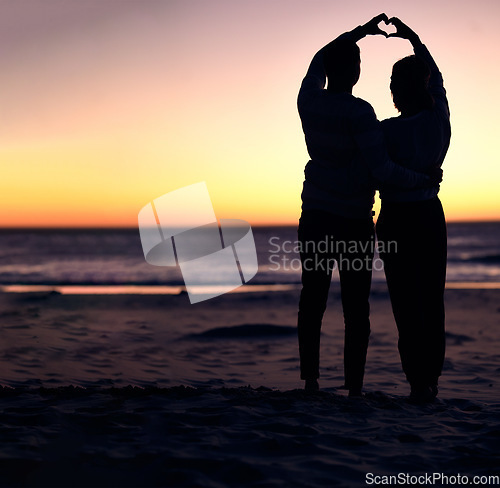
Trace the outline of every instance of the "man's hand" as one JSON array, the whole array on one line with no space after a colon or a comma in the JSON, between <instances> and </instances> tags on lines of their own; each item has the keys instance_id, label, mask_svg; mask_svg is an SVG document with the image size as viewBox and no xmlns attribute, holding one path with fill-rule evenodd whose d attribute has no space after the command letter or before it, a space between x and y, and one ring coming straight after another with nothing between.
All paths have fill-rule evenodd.
<instances>
[{"instance_id":1,"label":"man's hand","mask_svg":"<svg viewBox=\"0 0 500 488\"><path fill-rule=\"evenodd\" d=\"M393 17L387 21L386 24L393 24L396 28L396 32L387 35L387 37L397 37L409 40L412 44L415 42L420 42L419 36L410 28L405 24L397 17Z\"/></svg>"},{"instance_id":2,"label":"man's hand","mask_svg":"<svg viewBox=\"0 0 500 488\"><path fill-rule=\"evenodd\" d=\"M384 37L388 37L388 34L379 28L379 24L383 21L387 24L389 23L389 19L385 13L381 13L362 26L364 31L365 35L383 35Z\"/></svg>"}]
</instances>

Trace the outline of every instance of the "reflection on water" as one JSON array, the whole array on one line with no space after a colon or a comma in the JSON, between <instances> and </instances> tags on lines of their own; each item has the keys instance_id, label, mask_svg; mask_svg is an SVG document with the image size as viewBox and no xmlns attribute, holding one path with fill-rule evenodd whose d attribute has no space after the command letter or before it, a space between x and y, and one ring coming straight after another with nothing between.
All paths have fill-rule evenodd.
<instances>
[{"instance_id":1,"label":"reflection on water","mask_svg":"<svg viewBox=\"0 0 500 488\"><path fill-rule=\"evenodd\" d=\"M186 292L185 287L177 286L139 286L103 285L99 286L63 285L59 286L45 285L5 285L0 287L0 291L6 293L28 293L51 292L59 293L65 295L174 295L178 295ZM288 285L244 285L229 292L231 293L272 292L300 290L301 285L293 284ZM500 289L500 282L446 282L446 289ZM216 287L199 286L192 293L214 293L220 290Z\"/></svg>"}]
</instances>

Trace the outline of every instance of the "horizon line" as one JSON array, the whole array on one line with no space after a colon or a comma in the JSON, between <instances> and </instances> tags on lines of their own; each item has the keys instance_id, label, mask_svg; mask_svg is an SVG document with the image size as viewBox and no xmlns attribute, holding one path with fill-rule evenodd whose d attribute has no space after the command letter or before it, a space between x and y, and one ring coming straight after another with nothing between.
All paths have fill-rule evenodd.
<instances>
[{"instance_id":1,"label":"horizon line","mask_svg":"<svg viewBox=\"0 0 500 488\"><path fill-rule=\"evenodd\" d=\"M30 225L20 225L18 226L0 226L0 231L27 230L99 230L137 230L139 226L111 225L40 225L36 226ZM454 219L446 222L448 224L473 224L500 223L500 218L498 219L471 220L469 219L459 220ZM286 227L294 227L298 226L298 218L296 223L289 222L273 223L260 223L250 224L252 228Z\"/></svg>"}]
</instances>

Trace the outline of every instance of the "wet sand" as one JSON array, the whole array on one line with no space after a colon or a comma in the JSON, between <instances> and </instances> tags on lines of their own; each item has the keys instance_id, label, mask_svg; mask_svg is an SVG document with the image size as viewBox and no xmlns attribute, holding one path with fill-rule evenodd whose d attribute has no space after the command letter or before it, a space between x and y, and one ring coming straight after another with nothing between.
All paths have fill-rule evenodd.
<instances>
[{"instance_id":1,"label":"wet sand","mask_svg":"<svg viewBox=\"0 0 500 488\"><path fill-rule=\"evenodd\" d=\"M0 435L0 486L214 486L366 486L367 474L386 475L460 474L471 477L499 475L500 398L498 376L500 369L500 290L447 290L447 357L436 404L415 407L406 401L409 389L401 371L396 345L397 338L385 287L374 287L372 299L372 331L365 382L365 397L349 400L342 389L342 319L338 291L334 284L323 330L320 393L306 394L298 377L296 329L297 292L231 294L191 306L186 296L93 295L73 296L50 293L0 294Z\"/></svg>"}]
</instances>

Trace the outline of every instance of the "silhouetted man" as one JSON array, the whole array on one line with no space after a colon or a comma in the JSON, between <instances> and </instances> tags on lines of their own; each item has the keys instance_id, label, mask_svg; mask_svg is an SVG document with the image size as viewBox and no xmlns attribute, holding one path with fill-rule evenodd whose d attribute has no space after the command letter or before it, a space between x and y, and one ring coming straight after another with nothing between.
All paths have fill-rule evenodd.
<instances>
[{"instance_id":1,"label":"silhouetted man","mask_svg":"<svg viewBox=\"0 0 500 488\"><path fill-rule=\"evenodd\" d=\"M310 159L306 166L302 197L302 212L299 224L298 235L301 246L302 284L298 317L298 329L301 375L307 390L318 390L320 333L322 319L326 306L333 268L338 266L345 326L344 363L345 385L352 397L361 395L370 328L369 315L369 299L374 241L372 211L375 189L374 179L403 187L420 187L428 185L429 177L395 165L387 155L380 124L370 104L352 95L352 89L360 77L360 52L356 42L367 35L386 34L377 26L380 22L389 20L385 14L381 14L366 24L342 35L320 50L314 57L302 83L298 97L298 107Z\"/></svg>"}]
</instances>

